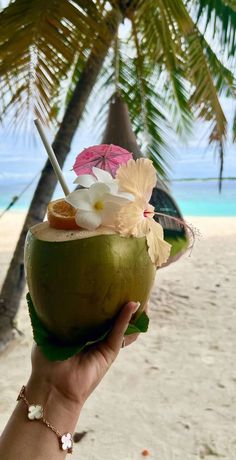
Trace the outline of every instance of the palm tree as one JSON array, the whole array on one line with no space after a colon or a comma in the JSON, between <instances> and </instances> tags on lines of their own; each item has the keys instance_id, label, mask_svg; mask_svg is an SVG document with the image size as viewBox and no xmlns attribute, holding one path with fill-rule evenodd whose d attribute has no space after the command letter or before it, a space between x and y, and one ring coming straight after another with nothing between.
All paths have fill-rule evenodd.
<instances>
[{"instance_id":1,"label":"palm tree","mask_svg":"<svg viewBox=\"0 0 236 460\"><path fill-rule=\"evenodd\" d=\"M180 134L190 127L193 117L198 117L210 124L209 140L219 146L222 175L223 157L223 148L227 132L227 123L219 99L220 94L235 95L235 80L230 68L234 66L235 56L236 7L234 0L144 0L95 0L88 2L81 0L34 0L16 0L0 13L0 99L2 103L1 119L7 118L22 125L35 114L45 124L58 123L59 127L52 146L62 167L70 148L71 142L83 114L88 98L100 76L100 86L114 89L115 82L129 108L133 127L138 137L145 131L148 136L148 151L161 177L167 177L169 163L168 134L171 129ZM23 272L23 245L28 228L43 218L56 184L51 165L47 162L43 170L0 295L0 341L7 341L11 335L12 322L18 307L24 283ZM120 23L127 18L131 26L129 39L124 42L116 40L115 67L113 54L110 50ZM225 55L220 59L206 40L210 33ZM61 89L68 86L67 94Z\"/></svg>"},{"instance_id":2,"label":"palm tree","mask_svg":"<svg viewBox=\"0 0 236 460\"><path fill-rule=\"evenodd\" d=\"M76 73L84 61L86 62L75 85L53 143L53 148L62 167L69 151L72 139L82 115L88 98L94 85L121 18L120 10L115 8L103 18L106 42L99 42L99 27L97 27L98 32L87 58L85 58L87 50L84 45L83 53L77 56L76 68ZM33 197L5 279L2 288L0 298L0 341L5 344L12 336L13 321L18 308L25 283L23 258L24 254L24 241L29 227L43 220L47 207L56 185L57 181L49 159L43 169ZM46 70L43 60L41 69L41 59L39 55L35 70L36 74L35 78L39 78L39 99L35 101L34 112L43 121L54 119L51 114L52 109L47 90L44 86L49 81L44 78ZM13 104L17 103L19 112L24 115L25 107L21 100L25 91L29 100L32 96L31 80L26 88L23 70L23 77L19 74L9 79L9 87L14 93L5 106L5 113ZM55 7L54 2L50 2L48 12L49 16L45 16L45 23L50 16L50 22L54 23L51 15ZM22 46L22 54L19 58L18 68L21 68L21 61L25 61L25 51ZM9 8L11 9L8 20L10 21L14 13L14 3ZM48 43L45 37L45 50L42 46L42 56L47 52ZM52 55L51 67L55 69L56 63L56 57ZM51 73L52 77L57 81L53 84L58 84L58 75ZM4 99L6 88L4 80L2 84ZM67 54L68 39L66 35L65 54ZM11 86L15 84L21 85L14 91ZM68 14L68 18L76 13L73 9ZM35 36L31 37L30 46L35 42ZM37 6L43 10L45 6L41 2ZM29 81L31 78L32 68L30 68ZM65 19L62 12L61 23ZM2 23L7 28L7 20ZM29 55L33 51L27 48ZM59 48L62 52L62 47L59 43ZM18 13L22 14L21 7ZM39 25L43 28L42 21ZM75 41L78 41L79 33ZM23 42L26 34L23 34ZM54 86L50 91L54 92ZM36 17L40 16L38 11ZM47 74L51 71L49 67ZM26 15L26 22L29 20ZM99 15L97 21L101 19ZM35 30L32 23L33 32ZM31 59L27 65L31 64ZM15 83L14 78L18 79ZM72 54L69 59L73 58ZM76 52L76 44L74 46ZM29 18L32 12L30 11Z\"/></svg>"}]
</instances>

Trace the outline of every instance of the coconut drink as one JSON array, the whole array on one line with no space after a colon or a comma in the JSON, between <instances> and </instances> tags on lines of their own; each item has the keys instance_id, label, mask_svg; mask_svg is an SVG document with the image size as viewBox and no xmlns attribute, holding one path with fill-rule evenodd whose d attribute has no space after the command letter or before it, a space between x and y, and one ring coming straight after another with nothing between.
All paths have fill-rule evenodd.
<instances>
[{"instance_id":1,"label":"coconut drink","mask_svg":"<svg viewBox=\"0 0 236 460\"><path fill-rule=\"evenodd\" d=\"M130 300L140 302L140 306L132 320L134 326L142 315L154 281L156 269L167 261L171 247L163 238L163 228L154 219L154 208L148 203L156 180L156 171L149 159L133 160L130 153L126 151L126 162L117 165L113 175L101 168L92 166L90 174L80 174L75 181L81 188L66 194L65 198L49 203L48 210L48 220L36 225L29 230L25 246L25 267L30 296L31 316L36 342L40 345L45 335L58 346L84 346L105 336L111 328L122 306Z\"/></svg>"},{"instance_id":2,"label":"coconut drink","mask_svg":"<svg viewBox=\"0 0 236 460\"><path fill-rule=\"evenodd\" d=\"M48 222L44 222L31 228L26 239L25 262L29 290L37 315L50 332L63 343L78 343L96 340L109 330L120 308L131 299L138 301L142 304L136 316L140 314L148 299L155 275L155 268L148 255L145 237L139 238L130 237L125 238L105 228L101 228L94 231L76 230L58 230L51 228Z\"/></svg>"}]
</instances>

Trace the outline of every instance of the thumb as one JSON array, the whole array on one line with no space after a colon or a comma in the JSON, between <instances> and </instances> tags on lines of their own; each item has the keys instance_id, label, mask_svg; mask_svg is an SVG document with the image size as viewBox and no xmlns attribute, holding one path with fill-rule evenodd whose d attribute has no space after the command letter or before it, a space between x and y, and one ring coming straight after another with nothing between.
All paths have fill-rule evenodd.
<instances>
[{"instance_id":1,"label":"thumb","mask_svg":"<svg viewBox=\"0 0 236 460\"><path fill-rule=\"evenodd\" d=\"M137 311L140 306L140 302L129 302L122 308L116 320L115 324L113 328L109 334L106 340L106 345L117 355L121 347L125 332L128 326L133 314Z\"/></svg>"}]
</instances>

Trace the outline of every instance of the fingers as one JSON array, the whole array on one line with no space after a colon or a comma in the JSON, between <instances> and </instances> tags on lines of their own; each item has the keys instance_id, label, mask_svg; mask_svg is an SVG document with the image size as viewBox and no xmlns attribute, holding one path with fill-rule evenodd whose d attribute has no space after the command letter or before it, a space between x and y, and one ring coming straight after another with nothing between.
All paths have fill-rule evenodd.
<instances>
[{"instance_id":1,"label":"fingers","mask_svg":"<svg viewBox=\"0 0 236 460\"><path fill-rule=\"evenodd\" d=\"M122 341L122 348L132 344L135 340L136 341L140 334L141 333L134 333L129 335L128 335L124 337L123 342L124 340L124 345ZM149 303L147 301L143 309L143 311L148 312Z\"/></svg>"},{"instance_id":2,"label":"fingers","mask_svg":"<svg viewBox=\"0 0 236 460\"><path fill-rule=\"evenodd\" d=\"M125 332L128 326L133 314L137 311L140 305L140 303L130 302L124 306L119 315L112 330L109 334L105 342L108 347L113 351L115 355L117 355L121 347Z\"/></svg>"},{"instance_id":3,"label":"fingers","mask_svg":"<svg viewBox=\"0 0 236 460\"><path fill-rule=\"evenodd\" d=\"M124 347L126 347L130 345L135 341L136 341L140 334L141 333L135 333L125 336L125 337Z\"/></svg>"}]
</instances>

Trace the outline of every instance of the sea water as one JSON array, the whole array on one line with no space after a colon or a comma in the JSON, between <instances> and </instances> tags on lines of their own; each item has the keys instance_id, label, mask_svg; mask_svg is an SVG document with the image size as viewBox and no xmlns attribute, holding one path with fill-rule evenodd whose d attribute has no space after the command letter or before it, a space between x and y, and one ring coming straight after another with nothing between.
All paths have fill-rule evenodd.
<instances>
[{"instance_id":1,"label":"sea water","mask_svg":"<svg viewBox=\"0 0 236 460\"><path fill-rule=\"evenodd\" d=\"M236 216L236 180L224 180L221 193L219 193L217 181L203 181L183 182L173 183L171 187L172 193L180 208L183 214L183 215L200 216Z\"/></svg>"},{"instance_id":2,"label":"sea water","mask_svg":"<svg viewBox=\"0 0 236 460\"><path fill-rule=\"evenodd\" d=\"M217 181L176 182L170 183L170 191L184 215L199 216L236 216L236 181L230 180L224 180L221 193L218 192L218 186ZM0 177L0 211L4 210L11 202L14 196L19 195L29 182L31 178L28 175L19 177L8 177L4 179ZM34 192L37 183L36 179L11 209L14 210L24 210L28 208ZM60 198L64 195L58 186L54 194L54 199Z\"/></svg>"},{"instance_id":3,"label":"sea water","mask_svg":"<svg viewBox=\"0 0 236 460\"><path fill-rule=\"evenodd\" d=\"M28 187L17 202L12 206L11 210L24 210L28 208L38 181L40 175L40 171L43 167L46 159L46 155L40 143L33 149L29 147L25 148L22 143L5 140L4 136L0 137L0 214L11 202L14 196L19 196L26 187ZM236 180L224 180L222 186L222 192L218 193L218 185L217 180L209 181L197 180L199 181L170 182L169 186L172 195L181 209L183 215L202 216L236 216ZM205 177L217 177L218 171L218 165L210 151L205 154L199 148L190 148L182 151L173 161L173 170L172 178ZM73 183L75 175L72 169L75 157L75 152L79 152L84 147L76 145L76 147L72 146L71 153L67 158L63 171L70 190L72 191L75 187ZM224 172L226 176L231 177L236 176L236 164L235 147L227 150ZM53 199L61 198L64 194L58 184L54 194Z\"/></svg>"}]
</instances>

